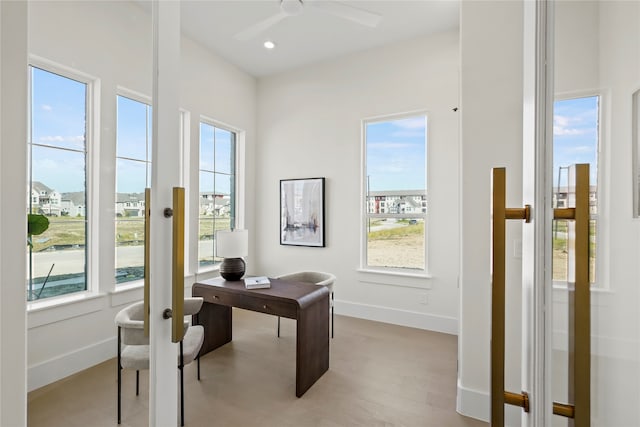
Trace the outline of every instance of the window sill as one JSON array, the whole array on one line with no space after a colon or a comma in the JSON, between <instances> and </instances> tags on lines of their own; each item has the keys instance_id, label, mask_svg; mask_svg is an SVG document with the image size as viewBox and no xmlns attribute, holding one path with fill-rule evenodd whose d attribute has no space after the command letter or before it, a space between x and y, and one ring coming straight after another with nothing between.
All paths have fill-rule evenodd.
<instances>
[{"instance_id":1,"label":"window sill","mask_svg":"<svg viewBox=\"0 0 640 427\"><path fill-rule=\"evenodd\" d=\"M611 298L615 293L612 289L591 286L591 305L595 307L603 307L611 305ZM566 284L559 284L556 282L553 286L553 303L560 304L569 304L569 292Z\"/></svg>"},{"instance_id":2,"label":"window sill","mask_svg":"<svg viewBox=\"0 0 640 427\"><path fill-rule=\"evenodd\" d=\"M383 270L359 268L357 271L362 276L358 281L365 283L378 284L423 289L431 289L431 285L428 280L433 277L425 273L411 273L389 270Z\"/></svg>"},{"instance_id":3,"label":"window sill","mask_svg":"<svg viewBox=\"0 0 640 427\"><path fill-rule=\"evenodd\" d=\"M95 293L88 291L76 293L59 297L49 298L45 300L27 303L27 317L28 329L37 327L84 315L101 310L103 306L102 298L106 295L102 293Z\"/></svg>"}]
</instances>

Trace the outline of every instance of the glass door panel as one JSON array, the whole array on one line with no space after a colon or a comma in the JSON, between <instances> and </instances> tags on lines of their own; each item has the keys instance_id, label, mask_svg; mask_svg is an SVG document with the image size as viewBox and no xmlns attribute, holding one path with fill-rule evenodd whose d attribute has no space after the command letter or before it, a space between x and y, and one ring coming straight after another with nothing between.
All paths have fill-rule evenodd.
<instances>
[{"instance_id":1,"label":"glass door panel","mask_svg":"<svg viewBox=\"0 0 640 427\"><path fill-rule=\"evenodd\" d=\"M570 2L555 2L555 67L554 74L555 96L553 129L554 133L553 192L554 207L562 208L571 195L571 187L567 181L566 167L574 163L590 163L590 185L589 270L591 293L591 381L590 426L623 427L640 425L640 244L640 222L634 215L632 203L635 173L633 169L633 95L640 86L640 3L621 1L574 1ZM569 293L567 283L567 225L559 220L549 232L553 234L553 349L551 361L552 397L554 402L573 403L568 380L573 358L569 350ZM569 426L574 424L569 418L554 416L554 426Z\"/></svg>"}]
</instances>

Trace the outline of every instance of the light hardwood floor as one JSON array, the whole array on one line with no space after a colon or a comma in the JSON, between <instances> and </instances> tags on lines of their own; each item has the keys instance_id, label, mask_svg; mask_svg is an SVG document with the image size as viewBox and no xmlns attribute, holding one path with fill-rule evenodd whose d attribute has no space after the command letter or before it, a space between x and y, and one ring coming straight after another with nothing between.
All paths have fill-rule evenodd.
<instances>
[{"instance_id":1,"label":"light hardwood floor","mask_svg":"<svg viewBox=\"0 0 640 427\"><path fill-rule=\"evenodd\" d=\"M281 338L276 338L276 317L234 309L234 341L201 358L201 381L197 381L195 362L185 368L185 426L276 426L281 427L328 426L488 426L482 422L461 416L455 412L456 388L456 362L457 340L454 336L341 316L336 316L336 336L331 342L330 369L300 398L295 398L295 322L283 318ZM30 393L28 399L28 427L116 426L116 360L111 360ZM123 375L122 427L142 427L148 425L148 372L141 372L141 394L135 397L135 372L124 370Z\"/></svg>"}]
</instances>

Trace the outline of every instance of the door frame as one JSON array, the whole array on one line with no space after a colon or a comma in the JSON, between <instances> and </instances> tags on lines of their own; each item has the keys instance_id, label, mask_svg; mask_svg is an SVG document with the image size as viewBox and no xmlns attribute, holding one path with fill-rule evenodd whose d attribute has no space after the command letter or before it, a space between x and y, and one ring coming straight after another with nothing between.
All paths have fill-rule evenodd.
<instances>
[{"instance_id":1,"label":"door frame","mask_svg":"<svg viewBox=\"0 0 640 427\"><path fill-rule=\"evenodd\" d=\"M522 287L522 386L529 394L532 412L522 414L522 426L552 425L551 368L552 321L551 308L553 292L552 287L552 239L547 230L551 230L553 218L551 198L552 174L553 74L554 66L553 59L554 27L553 3L545 0L524 1L523 56L523 203L532 206L532 222L523 226Z\"/></svg>"},{"instance_id":2,"label":"door frame","mask_svg":"<svg viewBox=\"0 0 640 427\"><path fill-rule=\"evenodd\" d=\"M149 306L150 342L149 391L149 426L164 425L178 425L178 345L172 342L171 321L163 317L164 310L172 307L172 219L164 216L164 209L173 206L173 187L181 186L182 172L181 158L179 97L180 91L180 1L152 0L153 63L153 101L153 131L150 224L150 265L146 267L150 275Z\"/></svg>"}]
</instances>

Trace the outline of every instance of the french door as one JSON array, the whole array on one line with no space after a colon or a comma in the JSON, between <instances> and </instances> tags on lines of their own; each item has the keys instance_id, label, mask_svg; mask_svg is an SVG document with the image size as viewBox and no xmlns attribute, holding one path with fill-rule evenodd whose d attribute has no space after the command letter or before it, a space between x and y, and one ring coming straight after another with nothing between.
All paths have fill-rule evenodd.
<instances>
[{"instance_id":1,"label":"french door","mask_svg":"<svg viewBox=\"0 0 640 427\"><path fill-rule=\"evenodd\" d=\"M149 403L149 426L165 426L178 425L177 360L177 345L183 333L184 269L184 210L180 200L184 201L184 193L181 188L181 150L179 132L180 55L180 2L153 0L152 5L153 53L153 117L152 170L150 200L146 207L149 230L146 246L149 250L146 254L145 302L149 315L148 321L150 341Z\"/></svg>"},{"instance_id":2,"label":"french door","mask_svg":"<svg viewBox=\"0 0 640 427\"><path fill-rule=\"evenodd\" d=\"M523 206L509 207L494 201L494 234L497 226L496 212L501 213L503 220L520 220L523 229L522 338L521 390L505 390L498 356L504 352L504 341L495 338L500 335L500 287L494 283L493 316L494 329L492 363L492 421L494 425L513 425L514 419L504 420L503 406L522 408L519 424L523 426L580 426L627 427L640 426L640 278L639 160L640 3L624 1L577 1L568 2L525 2L525 30ZM575 175L581 175L589 184L576 184ZM572 164L588 164L586 171ZM498 232L497 241L505 238Z\"/></svg>"}]
</instances>

